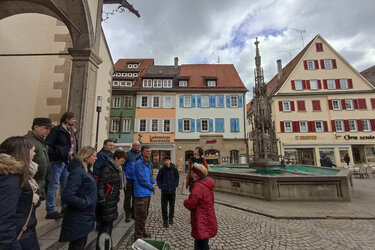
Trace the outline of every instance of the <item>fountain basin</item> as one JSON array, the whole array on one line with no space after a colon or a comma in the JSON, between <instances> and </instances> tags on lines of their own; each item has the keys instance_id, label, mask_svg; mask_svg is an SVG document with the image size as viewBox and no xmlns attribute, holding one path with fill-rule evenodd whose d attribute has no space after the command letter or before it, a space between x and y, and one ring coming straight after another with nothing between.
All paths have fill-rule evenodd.
<instances>
[{"instance_id":1,"label":"fountain basin","mask_svg":"<svg viewBox=\"0 0 375 250\"><path fill-rule=\"evenodd\" d=\"M247 167L240 165L232 166L214 167L210 169L209 174L215 181L215 191L226 192L265 200L278 201L350 201L350 172L345 169L337 169L308 166L288 166L280 170L279 174L268 175L256 173L256 169Z\"/></svg>"}]
</instances>

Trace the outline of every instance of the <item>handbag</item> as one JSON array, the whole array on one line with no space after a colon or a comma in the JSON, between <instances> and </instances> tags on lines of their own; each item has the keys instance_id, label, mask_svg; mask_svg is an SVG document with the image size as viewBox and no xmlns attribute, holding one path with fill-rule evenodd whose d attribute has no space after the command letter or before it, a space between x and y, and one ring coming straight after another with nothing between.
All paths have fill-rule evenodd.
<instances>
[{"instance_id":1,"label":"handbag","mask_svg":"<svg viewBox=\"0 0 375 250\"><path fill-rule=\"evenodd\" d=\"M27 230L27 226L31 217L32 211L34 206L35 205L31 204L31 207L26 221L20 232L17 237L17 241L18 240L22 237L23 233Z\"/></svg>"}]
</instances>

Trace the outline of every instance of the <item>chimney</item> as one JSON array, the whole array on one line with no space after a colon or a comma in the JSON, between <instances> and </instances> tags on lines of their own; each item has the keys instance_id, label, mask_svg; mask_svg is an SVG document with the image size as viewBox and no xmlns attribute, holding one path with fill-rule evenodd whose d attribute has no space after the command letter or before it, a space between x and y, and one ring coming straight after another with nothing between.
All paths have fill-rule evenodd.
<instances>
[{"instance_id":1,"label":"chimney","mask_svg":"<svg viewBox=\"0 0 375 250\"><path fill-rule=\"evenodd\" d=\"M282 76L282 63L280 59L278 59L277 62L278 77L278 80L280 80Z\"/></svg>"},{"instance_id":2,"label":"chimney","mask_svg":"<svg viewBox=\"0 0 375 250\"><path fill-rule=\"evenodd\" d=\"M178 57L175 57L174 60L174 68L178 68Z\"/></svg>"}]
</instances>

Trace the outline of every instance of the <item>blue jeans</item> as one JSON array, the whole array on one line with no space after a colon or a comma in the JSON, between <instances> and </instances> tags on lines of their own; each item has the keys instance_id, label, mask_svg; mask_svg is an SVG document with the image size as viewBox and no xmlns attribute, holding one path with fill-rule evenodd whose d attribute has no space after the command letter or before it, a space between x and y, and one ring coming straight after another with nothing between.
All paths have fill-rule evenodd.
<instances>
[{"instance_id":1,"label":"blue jeans","mask_svg":"<svg viewBox=\"0 0 375 250\"><path fill-rule=\"evenodd\" d=\"M55 196L59 186L59 184L61 188L60 191L61 196L67 182L68 175L67 166L64 162L60 162L52 161L50 163L51 170L50 173L50 180L48 188L47 196L46 201L46 209L48 214L50 213L54 213L55 211ZM66 204L61 201L61 205L62 209L66 209Z\"/></svg>"}]
</instances>

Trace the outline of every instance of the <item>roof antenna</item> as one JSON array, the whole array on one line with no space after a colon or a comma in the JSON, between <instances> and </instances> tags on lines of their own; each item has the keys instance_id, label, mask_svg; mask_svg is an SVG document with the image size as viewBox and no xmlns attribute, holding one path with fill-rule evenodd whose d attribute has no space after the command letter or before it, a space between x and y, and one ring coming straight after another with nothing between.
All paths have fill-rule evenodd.
<instances>
[{"instance_id":1,"label":"roof antenna","mask_svg":"<svg viewBox=\"0 0 375 250\"><path fill-rule=\"evenodd\" d=\"M291 29L293 30L300 34L299 37L301 38L302 44L303 45L302 48L304 48L304 46L303 33L306 33L306 31L301 29L293 28Z\"/></svg>"}]
</instances>

